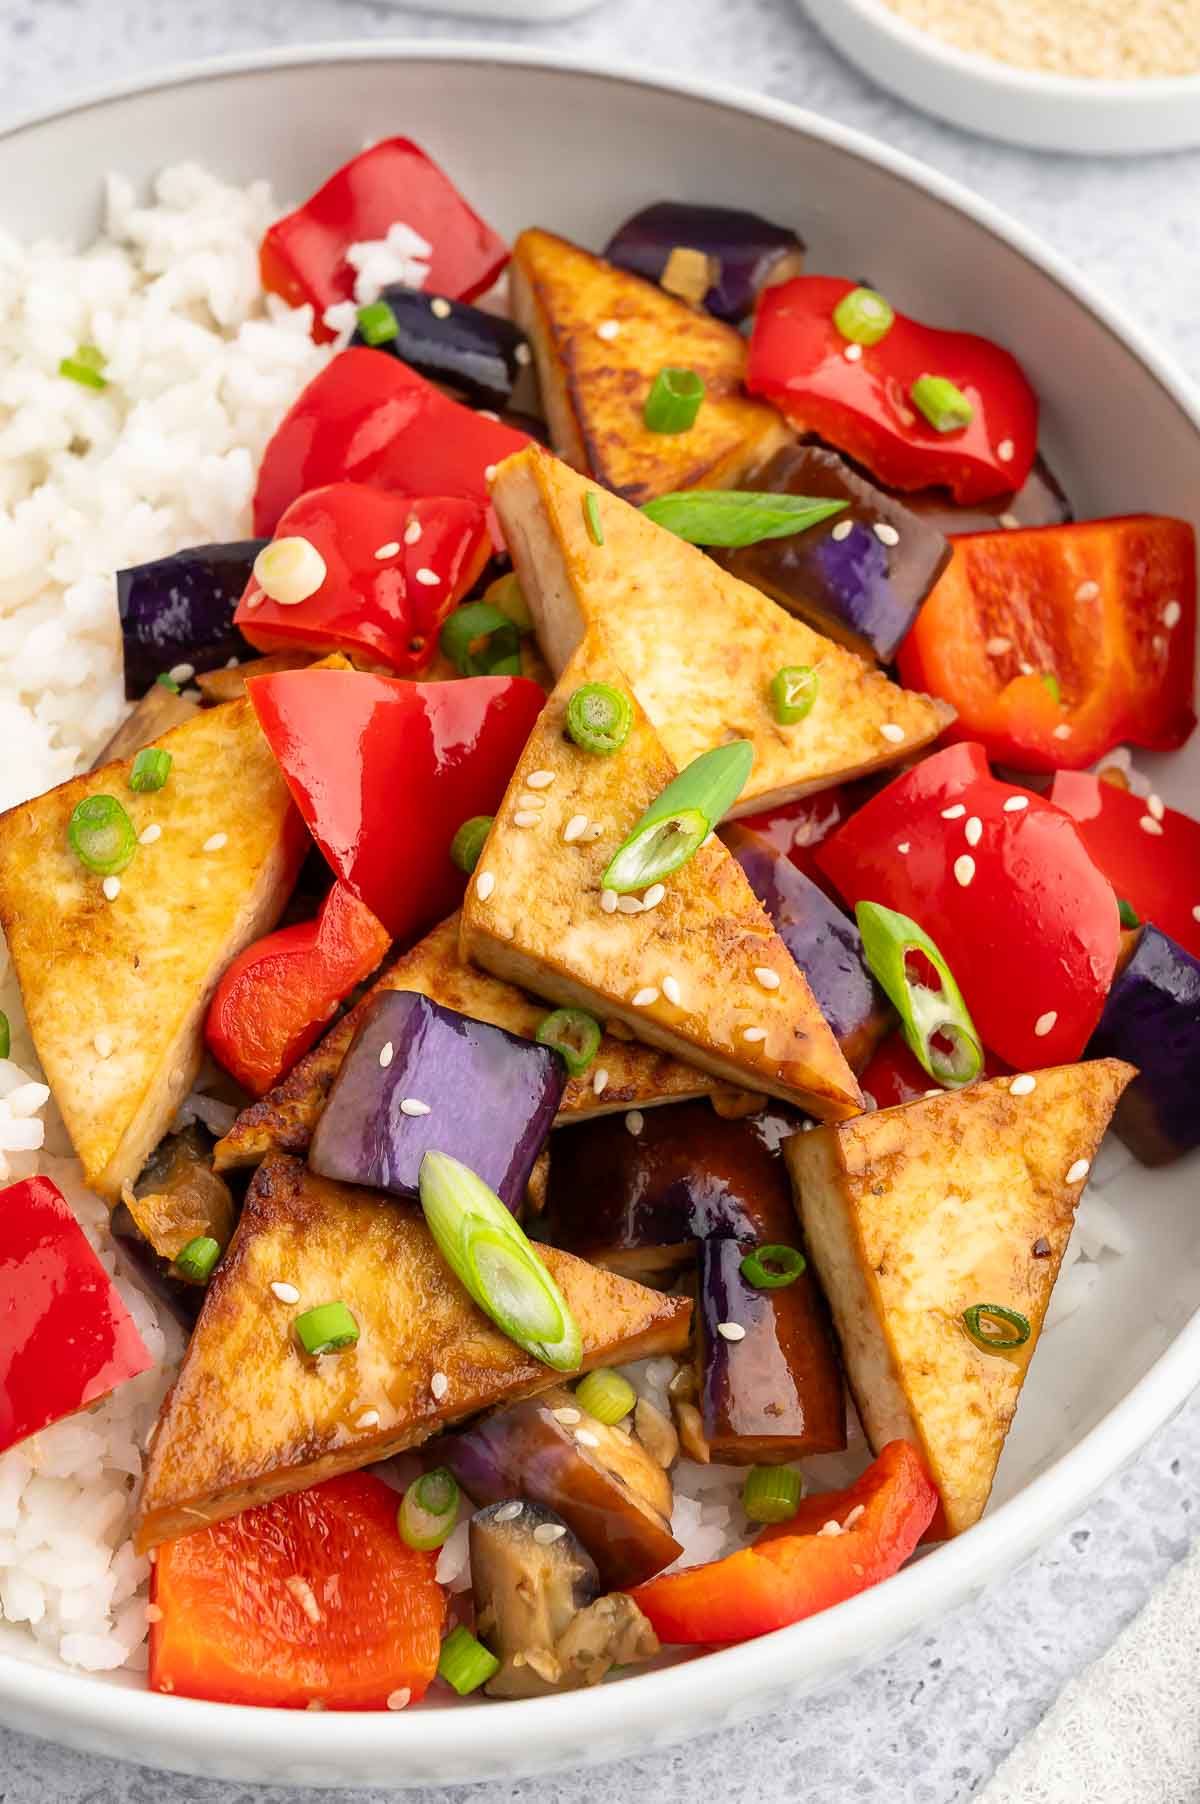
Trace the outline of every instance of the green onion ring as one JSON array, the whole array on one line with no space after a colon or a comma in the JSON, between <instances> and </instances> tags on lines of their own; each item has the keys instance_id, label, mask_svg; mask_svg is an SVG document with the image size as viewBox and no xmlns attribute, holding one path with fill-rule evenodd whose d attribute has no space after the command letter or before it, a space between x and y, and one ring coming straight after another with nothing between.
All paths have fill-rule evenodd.
<instances>
[{"instance_id":1,"label":"green onion ring","mask_svg":"<svg viewBox=\"0 0 1200 1804\"><path fill-rule=\"evenodd\" d=\"M678 434L690 430L694 425L704 398L705 390L704 382L697 372L689 368L665 367L658 372L644 405L643 420L648 430L663 434Z\"/></svg>"},{"instance_id":2,"label":"green onion ring","mask_svg":"<svg viewBox=\"0 0 1200 1804\"><path fill-rule=\"evenodd\" d=\"M407 1487L397 1513L397 1524L401 1536L407 1545L421 1551L431 1551L442 1546L456 1524L459 1504L459 1486L447 1467L440 1467L422 1475Z\"/></svg>"},{"instance_id":3,"label":"green onion ring","mask_svg":"<svg viewBox=\"0 0 1200 1804\"><path fill-rule=\"evenodd\" d=\"M990 1304L976 1304L964 1310L961 1318L970 1337L985 1351L1005 1351L1019 1348L1031 1338L1032 1329L1029 1320L1021 1313L1003 1306ZM1013 1331L1012 1337L990 1334L981 1326L984 1317L1007 1324Z\"/></svg>"},{"instance_id":4,"label":"green onion ring","mask_svg":"<svg viewBox=\"0 0 1200 1804\"><path fill-rule=\"evenodd\" d=\"M67 833L69 843L85 869L96 875L106 876L118 874L130 864L136 850L137 838L132 822L120 802L112 795L98 794L86 798L77 804L70 818Z\"/></svg>"},{"instance_id":5,"label":"green onion ring","mask_svg":"<svg viewBox=\"0 0 1200 1804\"><path fill-rule=\"evenodd\" d=\"M769 1244L757 1248L741 1260L740 1270L743 1277L753 1288L763 1289L785 1288L795 1282L806 1270L806 1258L795 1247L779 1244Z\"/></svg>"},{"instance_id":6,"label":"green onion ring","mask_svg":"<svg viewBox=\"0 0 1200 1804\"><path fill-rule=\"evenodd\" d=\"M509 617L491 604L480 601L467 604L450 614L442 626L439 638L440 648L462 674L469 676L519 673L520 636L517 628ZM501 668L516 659L516 668ZM484 643L480 649L474 649L481 639Z\"/></svg>"},{"instance_id":7,"label":"green onion ring","mask_svg":"<svg viewBox=\"0 0 1200 1804\"><path fill-rule=\"evenodd\" d=\"M452 861L458 869L469 875L474 871L491 828L494 817L489 815L479 815L464 821L457 830L451 842L450 853Z\"/></svg>"},{"instance_id":8,"label":"green onion ring","mask_svg":"<svg viewBox=\"0 0 1200 1804\"><path fill-rule=\"evenodd\" d=\"M559 1053L565 1062L569 1076L576 1077L586 1071L593 1062L602 1040L602 1029L594 1017L579 1008L560 1008L547 1015L540 1024L535 1037L538 1043Z\"/></svg>"},{"instance_id":9,"label":"green onion ring","mask_svg":"<svg viewBox=\"0 0 1200 1804\"><path fill-rule=\"evenodd\" d=\"M608 756L617 752L627 740L633 721L632 703L628 695L608 684L593 682L579 686L568 699L564 725L570 737L582 749L596 756Z\"/></svg>"}]
</instances>

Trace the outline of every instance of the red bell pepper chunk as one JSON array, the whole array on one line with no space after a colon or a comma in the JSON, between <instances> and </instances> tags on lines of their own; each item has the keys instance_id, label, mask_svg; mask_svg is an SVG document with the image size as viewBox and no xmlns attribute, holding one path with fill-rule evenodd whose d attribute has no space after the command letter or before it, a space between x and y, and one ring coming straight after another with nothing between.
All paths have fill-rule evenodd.
<instances>
[{"instance_id":1,"label":"red bell pepper chunk","mask_svg":"<svg viewBox=\"0 0 1200 1804\"><path fill-rule=\"evenodd\" d=\"M119 1295L57 1187L46 1177L34 1177L0 1190L0 1452L93 1403L152 1366L153 1361Z\"/></svg>"},{"instance_id":2,"label":"red bell pepper chunk","mask_svg":"<svg viewBox=\"0 0 1200 1804\"><path fill-rule=\"evenodd\" d=\"M803 276L764 290L755 317L746 377L748 390L768 397L801 431L812 432L865 465L882 482L898 489L948 488L959 503L973 503L1021 488L1037 453L1037 400L1016 359L996 344L979 336L927 326L898 313L886 335L876 345L852 346L834 324L834 308L856 285L839 277ZM965 394L974 412L969 424L950 432L937 431L910 400L911 385L925 375L946 378Z\"/></svg>"},{"instance_id":3,"label":"red bell pepper chunk","mask_svg":"<svg viewBox=\"0 0 1200 1804\"><path fill-rule=\"evenodd\" d=\"M894 1031L883 1040L860 1076L860 1087L879 1110L924 1097L933 1089L940 1090L916 1059L900 1032ZM1008 1074L1012 1068L984 1047L984 1062L980 1077L989 1078Z\"/></svg>"},{"instance_id":4,"label":"red bell pepper chunk","mask_svg":"<svg viewBox=\"0 0 1200 1804\"><path fill-rule=\"evenodd\" d=\"M648 1581L631 1593L663 1642L679 1644L727 1644L743 1641L799 1621L854 1596L895 1573L912 1554L933 1517L938 1495L915 1448L903 1441L891 1441L855 1484L842 1492L818 1494L803 1501L794 1518L766 1530L753 1546L713 1562ZM840 1532L820 1532L836 1522Z\"/></svg>"},{"instance_id":5,"label":"red bell pepper chunk","mask_svg":"<svg viewBox=\"0 0 1200 1804\"><path fill-rule=\"evenodd\" d=\"M1089 773L1061 772L1056 776L1048 799L1073 819L1093 861L1109 880L1118 896L1129 903L1142 921L1153 924L1195 957L1200 959L1200 821L1171 808L1148 808L1147 799Z\"/></svg>"},{"instance_id":6,"label":"red bell pepper chunk","mask_svg":"<svg viewBox=\"0 0 1200 1804\"><path fill-rule=\"evenodd\" d=\"M351 245L386 239L390 227L402 222L429 243L428 274L421 286L448 299L470 300L491 286L509 259L508 247L469 205L442 169L409 139L393 138L373 145L340 168L307 202L269 227L260 250L260 268L264 287L294 306L310 303L314 309L313 337L322 341L335 336L323 320L327 307L354 298L356 272L346 258Z\"/></svg>"},{"instance_id":7,"label":"red bell pepper chunk","mask_svg":"<svg viewBox=\"0 0 1200 1804\"><path fill-rule=\"evenodd\" d=\"M1119 917L1112 888L1093 862L1074 822L1040 796L994 779L980 745L955 745L942 749L893 781L818 849L817 862L849 904L868 899L910 916L930 934L951 968L981 1039L1014 1068L1027 1069L1074 1061L1080 1056L1099 1018L1113 975L1119 948Z\"/></svg>"},{"instance_id":8,"label":"red bell pepper chunk","mask_svg":"<svg viewBox=\"0 0 1200 1804\"><path fill-rule=\"evenodd\" d=\"M815 857L817 847L849 816L857 802L846 785L838 785L758 814L743 817L740 824L761 836L779 853L785 856L811 880L826 888L827 881L817 867Z\"/></svg>"},{"instance_id":9,"label":"red bell pepper chunk","mask_svg":"<svg viewBox=\"0 0 1200 1804\"><path fill-rule=\"evenodd\" d=\"M474 816L494 813L546 696L536 683L520 677L484 677L424 685L360 672L309 669L254 678L246 685L256 714L307 825L337 876L400 943L444 917L460 903L466 880L450 859L450 844L460 824Z\"/></svg>"},{"instance_id":10,"label":"red bell pepper chunk","mask_svg":"<svg viewBox=\"0 0 1200 1804\"><path fill-rule=\"evenodd\" d=\"M336 1710L382 1709L422 1699L436 1672L446 1611L444 1593L434 1578L438 1554L411 1549L398 1534L396 1493L370 1474L355 1472L256 1507L158 1548L153 1572L149 1678L151 1690L228 1703L301 1709L314 1705Z\"/></svg>"},{"instance_id":11,"label":"red bell pepper chunk","mask_svg":"<svg viewBox=\"0 0 1200 1804\"><path fill-rule=\"evenodd\" d=\"M265 594L256 576L252 576L235 613L235 624L251 644L264 652L296 648L357 653L405 674L416 674L434 659L441 623L476 582L492 552L485 508L479 502L453 497L409 498L346 481L307 493L289 506L277 525L275 539L303 537L319 551L328 572L320 588L300 604L278 602Z\"/></svg>"},{"instance_id":12,"label":"red bell pepper chunk","mask_svg":"<svg viewBox=\"0 0 1200 1804\"><path fill-rule=\"evenodd\" d=\"M490 469L531 442L526 434L452 400L401 361L368 348L352 347L335 356L302 392L280 424L262 459L254 506L255 530L259 537L273 536L286 509L307 491L342 482L359 483L409 496L457 496L487 504Z\"/></svg>"},{"instance_id":13,"label":"red bell pepper chunk","mask_svg":"<svg viewBox=\"0 0 1200 1804\"><path fill-rule=\"evenodd\" d=\"M1194 531L1185 521L1155 516L1131 516L1100 521L967 535L954 541L953 560L932 591L897 656L904 685L938 694L959 712L951 736L980 741L994 760L1023 770L1087 767L1124 739L1157 750L1175 749L1189 736L1196 719L1192 706L1196 623L1196 560Z\"/></svg>"},{"instance_id":14,"label":"red bell pepper chunk","mask_svg":"<svg viewBox=\"0 0 1200 1804\"><path fill-rule=\"evenodd\" d=\"M220 981L207 1014L205 1036L210 1052L253 1097L263 1096L320 1036L339 1003L380 965L390 946L390 936L377 918L341 883L333 884L315 920L299 923L267 935L244 950L231 964Z\"/></svg>"}]
</instances>

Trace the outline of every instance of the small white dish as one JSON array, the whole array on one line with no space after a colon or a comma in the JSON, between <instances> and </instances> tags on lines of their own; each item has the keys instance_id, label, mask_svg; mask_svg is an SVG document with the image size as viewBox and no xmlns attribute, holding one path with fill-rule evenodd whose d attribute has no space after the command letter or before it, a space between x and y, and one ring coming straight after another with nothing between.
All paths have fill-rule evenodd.
<instances>
[{"instance_id":1,"label":"small white dish","mask_svg":"<svg viewBox=\"0 0 1200 1804\"><path fill-rule=\"evenodd\" d=\"M1200 146L1200 74L1119 80L1072 77L1039 72L962 50L899 17L883 0L799 0L810 19L847 59L880 85L915 106L966 130L1034 149L1097 155L1130 155L1166 152Z\"/></svg>"}]
</instances>

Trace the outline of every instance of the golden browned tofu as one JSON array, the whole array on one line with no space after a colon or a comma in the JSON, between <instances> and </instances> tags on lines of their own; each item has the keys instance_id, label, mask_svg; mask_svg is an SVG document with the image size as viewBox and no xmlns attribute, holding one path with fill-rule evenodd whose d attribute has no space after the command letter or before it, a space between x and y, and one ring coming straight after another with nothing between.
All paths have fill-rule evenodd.
<instances>
[{"instance_id":1,"label":"golden browned tofu","mask_svg":"<svg viewBox=\"0 0 1200 1804\"><path fill-rule=\"evenodd\" d=\"M388 990L414 990L455 1011L533 1040L548 1010L515 987L463 961L459 951L459 918L456 912L388 969L358 1006L337 1023L273 1090L243 1111L214 1151L217 1170L255 1165L272 1152L305 1153L334 1080L349 1049L368 999ZM555 1125L562 1126L597 1115L717 1094L723 1102L736 1096L708 1074L652 1048L605 1033L594 1062L582 1076L568 1078Z\"/></svg>"},{"instance_id":2,"label":"golden browned tofu","mask_svg":"<svg viewBox=\"0 0 1200 1804\"><path fill-rule=\"evenodd\" d=\"M476 1308L436 1248L418 1206L316 1177L295 1159L267 1160L255 1177L234 1239L212 1282L176 1384L166 1399L152 1445L139 1515L138 1544L143 1550L269 1499L388 1457L483 1409L560 1384L562 1376L516 1347ZM679 1352L688 1340L691 1304L614 1276L556 1249L538 1249L581 1327L584 1368ZM346 1304L359 1326L357 1345L315 1360L300 1352L291 1327L298 1313L337 1298Z\"/></svg>"},{"instance_id":3,"label":"golden browned tofu","mask_svg":"<svg viewBox=\"0 0 1200 1804\"><path fill-rule=\"evenodd\" d=\"M712 836L685 865L656 887L654 904L635 913L601 907L601 880L607 865L647 808L675 777L676 769L596 628L585 639L545 705L506 793L463 902L460 946L464 956L504 979L559 1004L581 1007L604 1021L619 1020L641 1040L706 1070L723 1083L783 1097L823 1118L839 1119L862 1108L860 1090L802 975L724 844ZM598 758L578 748L564 730L567 704L577 685L596 681L631 694L633 726L616 754ZM531 811L525 798L532 772L553 778L537 792L545 806Z\"/></svg>"},{"instance_id":4,"label":"golden browned tofu","mask_svg":"<svg viewBox=\"0 0 1200 1804\"><path fill-rule=\"evenodd\" d=\"M274 926L289 895L307 837L248 700L197 714L156 741L174 760L164 788L139 794L129 788L130 762L115 763L71 781L0 816L0 912L37 1053L91 1187L115 1203L125 1182L133 1183L193 1083L201 1063L203 1016L215 985L234 954ZM67 826L78 802L101 793L120 800L140 837L134 856L109 896L100 877L88 872L68 843ZM148 829L159 830L151 843L142 843Z\"/></svg>"},{"instance_id":5,"label":"golden browned tofu","mask_svg":"<svg viewBox=\"0 0 1200 1804\"><path fill-rule=\"evenodd\" d=\"M957 1535L981 1516L1043 1322L1090 1164L1133 1069L1117 1060L1101 1060L984 1082L795 1136L784 1147L805 1237L832 1309L848 1379L873 1450L899 1437L920 1447L941 1497L933 1534ZM1031 1332L1024 1344L1008 1351L987 1351L969 1333L962 1313L978 1304L1001 1306L1026 1318ZM984 1318L985 1334L1011 1332L1002 1320Z\"/></svg>"},{"instance_id":6,"label":"golden browned tofu","mask_svg":"<svg viewBox=\"0 0 1200 1804\"><path fill-rule=\"evenodd\" d=\"M705 555L616 498L601 494L558 459L536 446L503 462L491 495L549 664L560 675L589 625L599 625L671 758L681 768L702 752L733 737L745 737L755 746L754 769L733 814L754 812L890 766L929 745L955 716L948 704L897 686L859 655L817 634L758 590L729 575ZM780 668L806 665L818 671L819 689L812 711L801 721L785 727L775 719L769 686ZM589 493L595 494L605 542L595 544L582 506Z\"/></svg>"},{"instance_id":7,"label":"golden browned tofu","mask_svg":"<svg viewBox=\"0 0 1200 1804\"><path fill-rule=\"evenodd\" d=\"M737 331L652 284L546 231L524 231L515 242L510 274L513 313L533 346L543 401L555 449L574 466L635 503L687 487L735 487L750 467L768 458L795 436L776 410L743 390L747 343ZM667 366L691 368L703 379L706 393L694 426L676 435L649 430L643 420L645 401L658 371Z\"/></svg>"}]
</instances>

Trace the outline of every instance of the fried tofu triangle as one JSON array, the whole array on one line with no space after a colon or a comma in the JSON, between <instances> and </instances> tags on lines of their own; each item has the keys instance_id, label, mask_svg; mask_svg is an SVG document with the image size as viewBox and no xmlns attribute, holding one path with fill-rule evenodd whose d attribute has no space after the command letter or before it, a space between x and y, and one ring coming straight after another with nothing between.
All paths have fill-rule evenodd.
<instances>
[{"instance_id":1,"label":"fried tofu triangle","mask_svg":"<svg viewBox=\"0 0 1200 1804\"><path fill-rule=\"evenodd\" d=\"M920 1448L942 1499L931 1535L953 1537L982 1515L1054 1287L1087 1173L1121 1093L1136 1073L1119 1060L1105 1059L987 1081L795 1136L784 1146L806 1242L831 1306L852 1391L872 1448L903 1438ZM981 1303L1015 1312L1029 1323L1029 1339L1010 1351L988 1351L971 1336L962 1313ZM1006 1335L1005 1321L984 1317L985 1333Z\"/></svg>"},{"instance_id":2,"label":"fried tofu triangle","mask_svg":"<svg viewBox=\"0 0 1200 1804\"><path fill-rule=\"evenodd\" d=\"M670 756L681 768L702 752L735 736L752 741L756 762L733 815L764 809L904 761L934 741L955 716L948 704L898 686L860 656L811 630L759 590L733 577L710 558L620 500L604 493L538 446L501 463L491 495L548 663L560 675L590 625L599 625ZM815 705L801 722L782 726L774 716L771 681L783 667L814 668L820 681ZM593 495L604 543L597 544L583 507Z\"/></svg>"},{"instance_id":3,"label":"fried tofu triangle","mask_svg":"<svg viewBox=\"0 0 1200 1804\"><path fill-rule=\"evenodd\" d=\"M164 1404L150 1453L136 1537L143 1551L270 1499L380 1461L479 1411L560 1384L561 1376L514 1345L477 1309L436 1248L419 1208L373 1192L320 1179L292 1158L276 1157L262 1165L248 1192L241 1223L209 1289L178 1378ZM553 1248L537 1248L581 1327L585 1369L684 1350L690 1329L691 1302L645 1288ZM345 1302L359 1326L358 1344L313 1361L298 1350L291 1324L304 1310L335 1299Z\"/></svg>"},{"instance_id":4,"label":"fried tofu triangle","mask_svg":"<svg viewBox=\"0 0 1200 1804\"><path fill-rule=\"evenodd\" d=\"M463 899L460 947L463 955L504 979L561 1005L576 1006L605 1021L620 1020L641 1040L708 1071L724 1083L781 1097L822 1118L839 1119L863 1107L859 1088L802 975L724 844L712 836L685 865L665 879L652 906L633 913L601 907L601 881L605 868L646 809L678 773L598 630L587 635L539 717ZM578 685L600 682L631 695L633 723L624 745L611 756L595 756L577 746L564 731L568 701ZM539 772L544 808L530 811L521 798Z\"/></svg>"}]
</instances>

